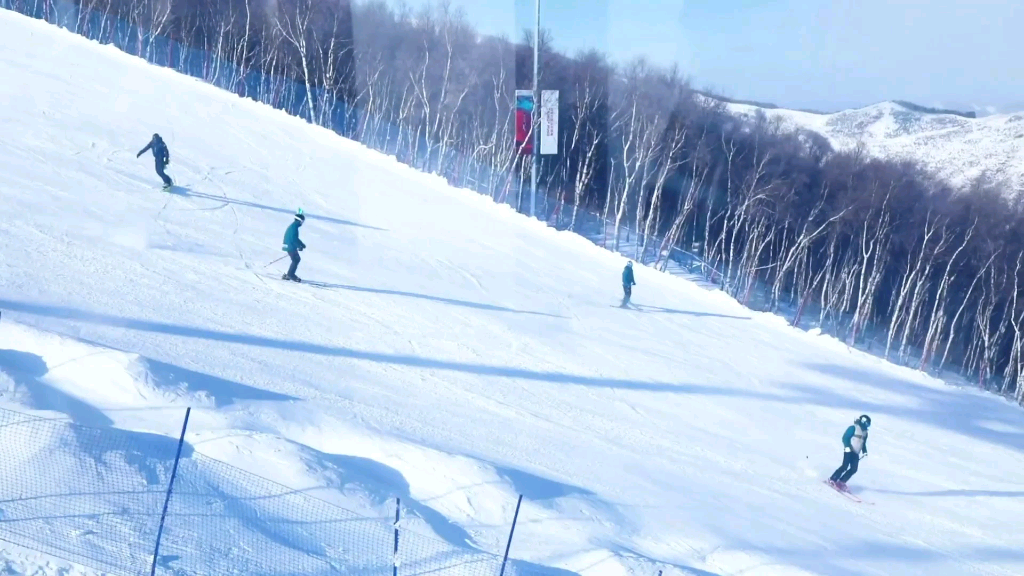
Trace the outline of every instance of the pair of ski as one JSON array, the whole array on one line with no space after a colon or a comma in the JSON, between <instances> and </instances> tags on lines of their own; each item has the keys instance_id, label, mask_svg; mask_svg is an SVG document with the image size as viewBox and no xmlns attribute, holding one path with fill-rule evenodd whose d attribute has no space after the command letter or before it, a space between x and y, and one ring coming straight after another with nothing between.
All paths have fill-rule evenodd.
<instances>
[{"instance_id":1,"label":"pair of ski","mask_svg":"<svg viewBox=\"0 0 1024 576\"><path fill-rule=\"evenodd\" d=\"M835 485L831 483L827 479L822 481L828 486L840 494L855 502L865 504L872 505L875 503L865 501L861 499L847 490L844 490Z\"/></svg>"},{"instance_id":2,"label":"pair of ski","mask_svg":"<svg viewBox=\"0 0 1024 576\"><path fill-rule=\"evenodd\" d=\"M323 282L314 281L306 279L293 279L283 276L280 279L284 281L308 285L310 286L322 288L329 288L333 286Z\"/></svg>"},{"instance_id":3,"label":"pair of ski","mask_svg":"<svg viewBox=\"0 0 1024 576\"><path fill-rule=\"evenodd\" d=\"M305 279L301 279L293 280L284 276L278 276L271 274L259 272L253 272L259 277L269 279L275 279L286 282L307 285L322 288L331 288L337 286L321 282Z\"/></svg>"}]
</instances>

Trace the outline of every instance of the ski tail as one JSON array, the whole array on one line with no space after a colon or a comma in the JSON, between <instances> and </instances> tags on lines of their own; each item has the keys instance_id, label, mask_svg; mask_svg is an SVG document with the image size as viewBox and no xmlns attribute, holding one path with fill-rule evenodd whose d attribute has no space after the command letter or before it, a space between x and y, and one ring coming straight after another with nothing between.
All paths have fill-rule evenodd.
<instances>
[{"instance_id":1,"label":"ski tail","mask_svg":"<svg viewBox=\"0 0 1024 576\"><path fill-rule=\"evenodd\" d=\"M835 491L844 496L852 501L859 503L871 505L874 503L870 502L867 502L858 497L847 490L844 490L840 488L827 479L822 482L831 488Z\"/></svg>"}]
</instances>

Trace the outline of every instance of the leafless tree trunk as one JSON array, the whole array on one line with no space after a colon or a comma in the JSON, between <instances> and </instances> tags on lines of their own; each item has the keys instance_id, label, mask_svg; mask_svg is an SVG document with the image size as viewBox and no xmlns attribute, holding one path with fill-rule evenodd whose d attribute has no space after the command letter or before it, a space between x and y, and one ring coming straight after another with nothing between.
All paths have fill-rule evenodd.
<instances>
[{"instance_id":1,"label":"leafless tree trunk","mask_svg":"<svg viewBox=\"0 0 1024 576\"><path fill-rule=\"evenodd\" d=\"M964 240L949 260L933 301L933 305L928 329L925 336L920 368L924 370L932 355L937 344L938 333L942 330L945 319L946 294L950 283L953 278L951 271L958 256L968 245L976 227L977 219L964 234Z\"/></svg>"},{"instance_id":2,"label":"leafless tree trunk","mask_svg":"<svg viewBox=\"0 0 1024 576\"><path fill-rule=\"evenodd\" d=\"M943 355L937 368L941 372L945 365L950 351L951 346L956 337L956 326L968 303L973 301L971 296L977 283L986 272L999 252L995 251L990 257L983 267L977 272L967 292L949 325L949 333Z\"/></svg>"},{"instance_id":3,"label":"leafless tree trunk","mask_svg":"<svg viewBox=\"0 0 1024 576\"><path fill-rule=\"evenodd\" d=\"M297 52L302 78L305 88L307 112L307 118L310 123L316 123L316 110L313 99L313 78L310 68L311 49L308 37L311 33L310 22L313 16L312 0L296 0L293 13L283 11L277 14L274 21L276 32L286 39Z\"/></svg>"}]
</instances>

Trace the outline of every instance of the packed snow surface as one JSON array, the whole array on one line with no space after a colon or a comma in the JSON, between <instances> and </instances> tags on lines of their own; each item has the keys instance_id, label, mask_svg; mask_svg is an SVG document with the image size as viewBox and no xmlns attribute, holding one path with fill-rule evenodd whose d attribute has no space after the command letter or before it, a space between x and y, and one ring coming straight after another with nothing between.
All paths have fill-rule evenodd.
<instances>
[{"instance_id":1,"label":"packed snow surface","mask_svg":"<svg viewBox=\"0 0 1024 576\"><path fill-rule=\"evenodd\" d=\"M502 554L518 493L525 495L511 557L580 574L825 575L1018 575L1024 573L1024 412L996 397L956 388L787 326L781 318L749 312L728 297L646 268L637 268L636 309L619 309L621 259L569 233L561 233L295 118L14 13L0 12L0 311L0 382L6 407L65 416L81 424L176 438L185 405L194 407L187 440L195 451L367 514L387 515L387 497L401 496L418 510L408 528L468 548ZM842 459L841 434L861 412L873 417L868 457L850 483L858 504L821 483ZM297 275L321 285L282 282L281 237L298 206L309 216L300 233L307 246ZM161 192L151 156L134 156L156 131L168 141L176 190ZM20 457L20 474L47 476L45 452ZM358 489L328 479L325 469L362 474ZM231 540L267 527L243 524L213 536ZM74 491L76 474L55 475Z\"/></svg>"},{"instance_id":2,"label":"packed snow surface","mask_svg":"<svg viewBox=\"0 0 1024 576\"><path fill-rule=\"evenodd\" d=\"M790 130L809 130L825 136L836 150L851 150L862 145L865 152L876 157L916 161L934 174L957 186L964 187L983 175L990 181L1005 186L1010 194L1024 190L1024 112L999 114L973 119L952 114L920 112L895 102L883 102L871 106L828 114L821 114L783 109L763 109L753 105L732 103L726 105L729 111L741 117L753 118L760 109L769 118L779 121L783 128Z\"/></svg>"}]
</instances>

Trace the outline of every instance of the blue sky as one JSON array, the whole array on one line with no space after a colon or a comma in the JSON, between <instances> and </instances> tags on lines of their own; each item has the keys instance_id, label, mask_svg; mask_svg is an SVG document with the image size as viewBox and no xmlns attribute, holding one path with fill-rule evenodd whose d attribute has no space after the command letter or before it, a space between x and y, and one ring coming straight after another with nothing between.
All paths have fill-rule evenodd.
<instances>
[{"instance_id":1,"label":"blue sky","mask_svg":"<svg viewBox=\"0 0 1024 576\"><path fill-rule=\"evenodd\" d=\"M830 110L861 106L884 100L903 99L925 105L957 107L994 106L1003 111L1024 109L1024 1L1014 0L541 0L542 26L552 32L557 48L570 53L582 48L598 48L619 61L642 55L659 64L677 63L697 87L710 88L732 97L765 101L788 107ZM533 26L534 0L451 0L481 32L520 38L522 29ZM414 7L428 0L407 0Z\"/></svg>"}]
</instances>

